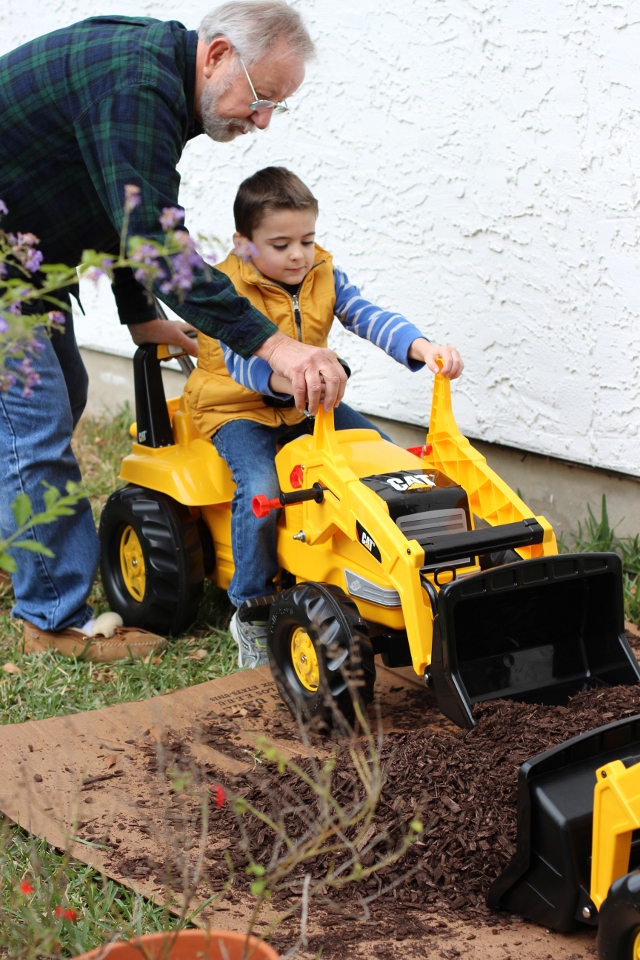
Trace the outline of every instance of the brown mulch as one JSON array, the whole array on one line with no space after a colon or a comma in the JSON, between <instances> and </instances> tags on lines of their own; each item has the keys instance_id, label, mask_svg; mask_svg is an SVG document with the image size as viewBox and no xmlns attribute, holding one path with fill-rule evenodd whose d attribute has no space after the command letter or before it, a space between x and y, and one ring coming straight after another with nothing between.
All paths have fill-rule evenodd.
<instances>
[{"instance_id":1,"label":"brown mulch","mask_svg":"<svg viewBox=\"0 0 640 960\"><path fill-rule=\"evenodd\" d=\"M477 727L465 732L443 722L435 728L433 704L425 692L407 689L404 732L387 733L382 742L380 765L383 774L378 807L359 854L366 869L398 848L411 820L419 817L425 831L400 860L342 890L330 889L313 900L316 920L320 909L323 930L340 929L340 941L363 935L362 929L344 928L343 917L361 917L377 936L393 934L394 940L435 934L447 938L447 920L493 925L498 922L485 906L487 889L515 852L517 768L527 759L558 743L601 725L640 713L640 690L637 686L589 690L573 698L568 707L521 704L513 701L490 701L475 708ZM275 763L258 762L249 773L231 777L209 764L195 761L192 743L205 744L236 760L248 758L242 730L247 718L211 713L194 727L193 737L179 739L169 732L161 746L149 742L144 753L149 780L169 800L152 814L153 799L139 801L141 818L130 821L143 835L165 827L177 838L173 851L160 858L137 856L114 848L112 856L123 874L170 884L182 890L186 864L193 862L203 828L198 794L210 793L204 874L207 891L223 889L232 869L234 880L226 899L235 902L256 878L245 871L251 857L266 868L274 854L274 832L251 813L238 814L229 800L216 810L215 787L222 783L229 797L241 798L285 827L291 840L302 843L317 821L317 800L311 788L293 771L279 772ZM331 778L332 796L347 810L355 808L363 791L355 772L347 743L336 745L336 763ZM312 882L326 878L333 868L330 855L301 864L283 883L273 905L279 910L300 899L304 874L311 874ZM270 734L295 740L298 732L287 714L272 722ZM308 758L298 761L305 772L312 773L314 760ZM339 956L325 939L323 957ZM183 773L189 786L176 784ZM318 740L318 756L327 747ZM286 927L278 934L286 939Z\"/></svg>"},{"instance_id":2,"label":"brown mulch","mask_svg":"<svg viewBox=\"0 0 640 960\"><path fill-rule=\"evenodd\" d=\"M374 824L381 841L362 857L365 866L395 848L415 815L424 823L424 833L400 861L367 880L332 895L337 902L377 894L381 887L403 882L377 899L410 905L432 905L460 919L489 918L484 899L491 881L503 870L515 849L517 769L524 761L550 747L597 726L640 713L639 688L623 687L585 692L574 698L568 707L531 705L507 701L491 701L476 708L477 727L470 731L445 732L427 727L385 736L381 759L385 776ZM269 770L255 771L228 783L232 790L278 821L288 806L287 831L292 839L305 836L310 818L301 811L314 811L314 794L296 775ZM210 832L233 841L237 883L242 886L251 882L241 872L248 860L241 850L249 850L258 862L267 865L273 849L273 834L259 821L246 814L242 819L245 836L238 845L238 818L227 804L222 810L211 812ZM345 747L339 751L332 792L337 801L347 808L359 784ZM300 893L302 876L310 870L319 876L329 869L329 856L322 861L305 865L291 877L291 891ZM301 765L310 771L308 760Z\"/></svg>"}]
</instances>

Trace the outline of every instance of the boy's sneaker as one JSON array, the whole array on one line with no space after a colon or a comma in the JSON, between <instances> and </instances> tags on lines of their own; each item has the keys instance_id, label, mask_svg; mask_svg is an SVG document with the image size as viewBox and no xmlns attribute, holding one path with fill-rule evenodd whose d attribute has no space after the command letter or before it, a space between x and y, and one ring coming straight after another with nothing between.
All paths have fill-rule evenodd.
<instances>
[{"instance_id":1,"label":"boy's sneaker","mask_svg":"<svg viewBox=\"0 0 640 960\"><path fill-rule=\"evenodd\" d=\"M266 644L267 632L266 625L243 622L239 620L237 610L231 619L229 626L230 632L238 647L238 663L241 668L255 668L269 664Z\"/></svg>"}]
</instances>

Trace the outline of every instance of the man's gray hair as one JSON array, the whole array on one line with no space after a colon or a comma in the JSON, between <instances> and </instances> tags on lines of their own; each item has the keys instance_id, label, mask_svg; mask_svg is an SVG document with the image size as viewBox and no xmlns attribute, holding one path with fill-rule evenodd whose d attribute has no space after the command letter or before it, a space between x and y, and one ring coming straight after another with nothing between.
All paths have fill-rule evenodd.
<instances>
[{"instance_id":1,"label":"man's gray hair","mask_svg":"<svg viewBox=\"0 0 640 960\"><path fill-rule=\"evenodd\" d=\"M306 62L315 55L315 46L299 13L283 0L232 0L214 9L204 17L198 31L199 39L208 45L218 37L225 37L248 64L256 63L269 53L279 40L283 40L294 54Z\"/></svg>"}]
</instances>

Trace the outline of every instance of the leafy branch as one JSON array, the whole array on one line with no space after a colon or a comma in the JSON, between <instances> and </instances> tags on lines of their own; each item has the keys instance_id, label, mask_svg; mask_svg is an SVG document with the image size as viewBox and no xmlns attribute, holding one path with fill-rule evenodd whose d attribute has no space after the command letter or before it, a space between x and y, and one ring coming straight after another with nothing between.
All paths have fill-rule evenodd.
<instances>
[{"instance_id":1,"label":"leafy branch","mask_svg":"<svg viewBox=\"0 0 640 960\"><path fill-rule=\"evenodd\" d=\"M46 483L43 497L45 510L34 512L31 500L25 492L20 493L11 506L18 528L8 537L0 540L0 568L13 574L17 569L17 563L9 551L15 549L22 549L49 557L54 557L53 552L43 544L34 539L24 539L25 534L35 526L51 523L63 516L68 516L74 513L74 507L84 496L78 484L70 480L66 486L66 494L62 493L54 487Z\"/></svg>"}]
</instances>

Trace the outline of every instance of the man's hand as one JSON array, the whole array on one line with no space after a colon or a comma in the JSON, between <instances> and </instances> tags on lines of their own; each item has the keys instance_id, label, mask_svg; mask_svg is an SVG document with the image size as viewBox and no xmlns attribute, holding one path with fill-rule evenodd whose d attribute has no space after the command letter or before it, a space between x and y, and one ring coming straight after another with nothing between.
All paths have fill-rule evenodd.
<instances>
[{"instance_id":1,"label":"man's hand","mask_svg":"<svg viewBox=\"0 0 640 960\"><path fill-rule=\"evenodd\" d=\"M434 374L440 372L449 379L455 379L460 376L464 368L464 364L456 348L449 345L438 345L430 342L423 338L417 338L411 345L409 351L409 357L414 360L423 361ZM438 368L437 359L442 358L443 364L442 369Z\"/></svg>"},{"instance_id":2,"label":"man's hand","mask_svg":"<svg viewBox=\"0 0 640 960\"><path fill-rule=\"evenodd\" d=\"M293 394L297 410L304 411L307 400L309 413L313 416L317 413L321 398L325 410L329 411L338 406L343 397L347 379L346 373L331 350L304 344L278 332L265 341L255 352L257 356L267 361L274 371L291 382Z\"/></svg>"},{"instance_id":3,"label":"man's hand","mask_svg":"<svg viewBox=\"0 0 640 960\"><path fill-rule=\"evenodd\" d=\"M137 324L130 324L129 328L133 341L137 346L145 343L168 344L175 344L181 347L191 356L196 357L198 353L197 340L189 338L188 333L197 333L194 327L185 322L158 318L154 320Z\"/></svg>"}]
</instances>

